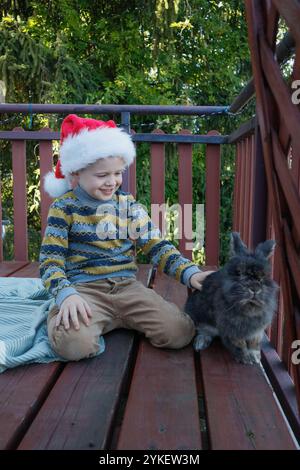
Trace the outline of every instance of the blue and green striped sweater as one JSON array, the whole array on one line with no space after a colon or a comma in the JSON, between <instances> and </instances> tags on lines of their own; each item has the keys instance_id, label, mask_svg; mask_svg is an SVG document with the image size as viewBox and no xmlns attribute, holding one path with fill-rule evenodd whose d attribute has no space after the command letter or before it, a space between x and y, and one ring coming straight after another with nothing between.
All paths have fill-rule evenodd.
<instances>
[{"instance_id":1,"label":"blue and green striped sweater","mask_svg":"<svg viewBox=\"0 0 300 470\"><path fill-rule=\"evenodd\" d=\"M76 294L76 283L92 281L108 277L122 276L134 277L138 268L135 259L135 246L148 255L152 264L157 264L159 269L184 284L189 286L189 280L192 274L201 271L194 263L183 257L177 249L168 241L161 238L160 232L153 223L144 207L138 204L131 194L119 190L115 193L110 201L100 201L93 198L79 186L54 200L49 210L47 225L41 247L40 254L40 274L44 285L55 298L58 306L71 294Z\"/></svg>"}]
</instances>

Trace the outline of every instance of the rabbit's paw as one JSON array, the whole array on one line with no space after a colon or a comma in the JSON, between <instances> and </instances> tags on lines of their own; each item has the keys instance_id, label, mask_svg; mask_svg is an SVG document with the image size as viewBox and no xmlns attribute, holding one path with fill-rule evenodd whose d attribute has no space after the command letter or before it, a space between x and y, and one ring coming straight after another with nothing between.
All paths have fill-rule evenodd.
<instances>
[{"instance_id":1,"label":"rabbit's paw","mask_svg":"<svg viewBox=\"0 0 300 470\"><path fill-rule=\"evenodd\" d=\"M260 352L258 351L253 351L248 351L243 353L243 354L236 356L235 355L235 360L240 363L250 365L258 364L260 361ZM257 352L258 354L259 352L259 358L258 356Z\"/></svg>"},{"instance_id":2,"label":"rabbit's paw","mask_svg":"<svg viewBox=\"0 0 300 470\"><path fill-rule=\"evenodd\" d=\"M198 351L200 351L206 349L211 343L213 338L211 336L200 334L199 334L195 337L193 345L195 350Z\"/></svg>"},{"instance_id":3,"label":"rabbit's paw","mask_svg":"<svg viewBox=\"0 0 300 470\"><path fill-rule=\"evenodd\" d=\"M254 349L249 351L251 356L252 356L253 360L253 363L259 364L261 360L261 354L260 350L254 350Z\"/></svg>"}]
</instances>

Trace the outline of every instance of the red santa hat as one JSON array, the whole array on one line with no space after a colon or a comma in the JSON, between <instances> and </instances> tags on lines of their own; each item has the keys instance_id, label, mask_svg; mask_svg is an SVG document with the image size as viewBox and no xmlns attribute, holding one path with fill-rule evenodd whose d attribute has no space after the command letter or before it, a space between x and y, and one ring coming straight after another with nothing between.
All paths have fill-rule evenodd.
<instances>
[{"instance_id":1,"label":"red santa hat","mask_svg":"<svg viewBox=\"0 0 300 470\"><path fill-rule=\"evenodd\" d=\"M60 151L60 157L57 163L55 171L47 174L44 179L44 187L46 192L53 198L58 197L71 189L71 173L82 169L100 159L112 156L123 158L127 167L133 162L136 154L134 145L129 135L122 129L117 127L113 120L105 121L97 120L89 118L81 118L74 114L69 114L63 121L61 126Z\"/></svg>"}]
</instances>

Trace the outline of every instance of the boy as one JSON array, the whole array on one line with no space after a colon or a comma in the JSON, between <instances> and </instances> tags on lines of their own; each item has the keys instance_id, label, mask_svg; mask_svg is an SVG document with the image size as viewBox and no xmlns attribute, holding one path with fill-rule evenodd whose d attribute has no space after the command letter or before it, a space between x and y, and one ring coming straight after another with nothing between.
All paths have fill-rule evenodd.
<instances>
[{"instance_id":1,"label":"boy","mask_svg":"<svg viewBox=\"0 0 300 470\"><path fill-rule=\"evenodd\" d=\"M122 174L126 167L132 163L135 157L135 148L129 135L117 127L113 121L106 122L69 115L62 122L60 158L57 164L55 174L49 173L45 178L45 189L55 200L50 207L47 226L40 252L40 273L44 285L55 298L56 304L48 314L48 334L51 345L58 354L68 360L78 360L99 354L99 337L116 328L130 328L144 333L154 347L180 348L188 344L195 334L194 326L189 317L174 304L166 301L153 290L145 287L134 277L137 270L134 258L134 243L167 273L186 285L200 289L202 280L211 272L201 272L199 268L180 254L170 242L160 239L160 234L143 208L137 204L132 195L119 190L122 183ZM77 186L72 190L72 181L75 177Z\"/></svg>"}]
</instances>

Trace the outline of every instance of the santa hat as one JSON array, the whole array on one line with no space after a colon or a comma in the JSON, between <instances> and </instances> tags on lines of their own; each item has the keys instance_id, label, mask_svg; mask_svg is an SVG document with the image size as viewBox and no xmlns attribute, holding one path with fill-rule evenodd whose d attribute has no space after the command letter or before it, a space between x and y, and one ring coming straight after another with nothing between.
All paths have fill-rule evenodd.
<instances>
[{"instance_id":1,"label":"santa hat","mask_svg":"<svg viewBox=\"0 0 300 470\"><path fill-rule=\"evenodd\" d=\"M44 187L46 192L53 198L58 197L71 189L71 173L82 169L100 159L110 157L122 157L128 167L134 161L135 155L135 147L129 135L122 129L117 127L113 120L106 121L97 120L89 118L81 118L74 114L69 114L63 121L61 126L60 153L60 157L57 163L55 171L47 174L44 179Z\"/></svg>"}]
</instances>

